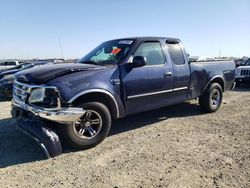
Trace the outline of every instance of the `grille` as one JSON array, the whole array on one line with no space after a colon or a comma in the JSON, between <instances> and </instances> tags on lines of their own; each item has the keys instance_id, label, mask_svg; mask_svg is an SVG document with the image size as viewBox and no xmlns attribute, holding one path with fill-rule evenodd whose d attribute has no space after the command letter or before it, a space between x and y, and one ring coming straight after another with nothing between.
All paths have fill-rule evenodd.
<instances>
[{"instance_id":1,"label":"grille","mask_svg":"<svg viewBox=\"0 0 250 188\"><path fill-rule=\"evenodd\" d=\"M14 99L20 101L18 102L22 102L25 103L26 99L27 99L29 90L29 86L26 84L16 81L15 80L13 91Z\"/></svg>"},{"instance_id":2,"label":"grille","mask_svg":"<svg viewBox=\"0 0 250 188\"><path fill-rule=\"evenodd\" d=\"M246 70L241 70L241 75L246 76L250 76L250 68L249 70L245 69Z\"/></svg>"},{"instance_id":3,"label":"grille","mask_svg":"<svg viewBox=\"0 0 250 188\"><path fill-rule=\"evenodd\" d=\"M24 83L18 82L20 81L16 81L14 82L13 91L13 98L18 105L23 105L28 103L28 98L32 98L32 93L33 89L40 88L45 88L44 96L43 97L42 101L38 101L34 102L29 101L29 104L36 107L51 110L56 110L61 108L61 104L60 99L59 92L56 87L52 86L30 85Z\"/></svg>"}]
</instances>

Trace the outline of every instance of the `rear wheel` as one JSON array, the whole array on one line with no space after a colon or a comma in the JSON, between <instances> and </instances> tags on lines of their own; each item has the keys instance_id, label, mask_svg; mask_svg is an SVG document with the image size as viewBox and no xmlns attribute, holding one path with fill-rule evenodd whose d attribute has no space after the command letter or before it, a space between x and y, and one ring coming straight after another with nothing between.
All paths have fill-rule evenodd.
<instances>
[{"instance_id":1,"label":"rear wheel","mask_svg":"<svg viewBox=\"0 0 250 188\"><path fill-rule=\"evenodd\" d=\"M223 93L222 90L221 85L217 83L212 83L206 90L203 94L203 95L199 97L199 104L202 110L206 111L204 112L210 112L208 113L214 112L218 110L222 102Z\"/></svg>"},{"instance_id":2,"label":"rear wheel","mask_svg":"<svg viewBox=\"0 0 250 188\"><path fill-rule=\"evenodd\" d=\"M89 102L82 105L81 106L86 112L83 116L70 125L66 125L66 131L65 138L68 143L73 147L79 149L85 149L93 147L98 144L102 142L108 134L111 127L111 117L110 113L108 109L104 104L97 102Z\"/></svg>"}]
</instances>

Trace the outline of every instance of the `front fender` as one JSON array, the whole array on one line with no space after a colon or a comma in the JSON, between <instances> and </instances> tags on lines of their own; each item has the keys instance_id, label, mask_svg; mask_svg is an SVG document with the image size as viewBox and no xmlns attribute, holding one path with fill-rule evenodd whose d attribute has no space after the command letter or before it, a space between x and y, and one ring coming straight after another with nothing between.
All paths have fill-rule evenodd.
<instances>
[{"instance_id":1,"label":"front fender","mask_svg":"<svg viewBox=\"0 0 250 188\"><path fill-rule=\"evenodd\" d=\"M90 89L80 92L71 98L68 102L70 104L72 104L79 100L84 99L86 95L87 99L91 98L92 100L96 100L101 102L103 101L107 106L111 108L111 110L116 114L112 117L118 118L126 116L125 115L125 109L122 102L120 98L120 96L112 94L112 93L106 90L102 89ZM108 99L108 101L104 101L104 99Z\"/></svg>"}]
</instances>

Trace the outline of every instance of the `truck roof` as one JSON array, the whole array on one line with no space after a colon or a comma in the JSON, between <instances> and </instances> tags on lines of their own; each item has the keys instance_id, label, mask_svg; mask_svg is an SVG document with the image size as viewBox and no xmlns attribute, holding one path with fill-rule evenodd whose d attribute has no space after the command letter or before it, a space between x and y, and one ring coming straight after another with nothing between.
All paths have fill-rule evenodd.
<instances>
[{"instance_id":1,"label":"truck roof","mask_svg":"<svg viewBox=\"0 0 250 188\"><path fill-rule=\"evenodd\" d=\"M157 37L148 36L144 37L135 37L119 38L115 40L126 40L130 39L135 40L166 40L170 42L177 43L181 42L179 41L181 40L177 38L165 37Z\"/></svg>"}]
</instances>

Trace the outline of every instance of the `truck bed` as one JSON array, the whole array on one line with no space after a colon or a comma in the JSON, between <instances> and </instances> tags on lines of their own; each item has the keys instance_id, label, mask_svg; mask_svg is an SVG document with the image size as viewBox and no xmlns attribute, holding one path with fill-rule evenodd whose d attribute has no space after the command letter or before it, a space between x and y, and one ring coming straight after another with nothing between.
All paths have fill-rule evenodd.
<instances>
[{"instance_id":1,"label":"truck bed","mask_svg":"<svg viewBox=\"0 0 250 188\"><path fill-rule=\"evenodd\" d=\"M203 92L210 80L218 78L222 78L224 81L224 85L223 90L225 91L229 90L232 86L234 82L235 76L235 63L232 61L213 61L209 62L191 62L190 65L190 73L191 71L190 78L190 87L188 97L190 99L198 97Z\"/></svg>"}]
</instances>

